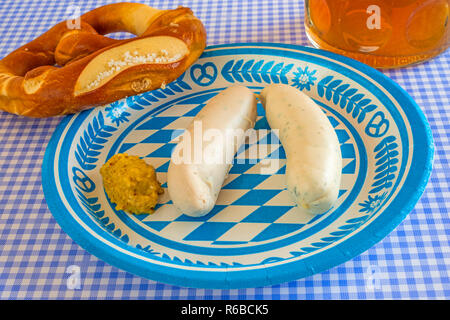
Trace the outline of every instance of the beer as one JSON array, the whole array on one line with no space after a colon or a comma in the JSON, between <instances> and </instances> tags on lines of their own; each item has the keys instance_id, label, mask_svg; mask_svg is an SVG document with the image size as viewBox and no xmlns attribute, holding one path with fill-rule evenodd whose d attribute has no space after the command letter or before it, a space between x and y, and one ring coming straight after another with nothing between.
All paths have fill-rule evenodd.
<instances>
[{"instance_id":1,"label":"beer","mask_svg":"<svg viewBox=\"0 0 450 320\"><path fill-rule=\"evenodd\" d=\"M306 32L311 42L317 47L351 57L377 68L390 68L411 65L431 58L446 50L449 46L449 4L447 0L305 0L305 24Z\"/></svg>"}]
</instances>

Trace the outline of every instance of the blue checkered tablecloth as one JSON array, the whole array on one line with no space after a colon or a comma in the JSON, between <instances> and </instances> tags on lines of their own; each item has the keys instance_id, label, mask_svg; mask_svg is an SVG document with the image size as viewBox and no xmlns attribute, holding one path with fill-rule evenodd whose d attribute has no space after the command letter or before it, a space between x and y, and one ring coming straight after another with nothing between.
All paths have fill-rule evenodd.
<instances>
[{"instance_id":1,"label":"blue checkered tablecloth","mask_svg":"<svg viewBox=\"0 0 450 320\"><path fill-rule=\"evenodd\" d=\"M424 194L413 210L399 226L379 243L354 259L316 275L270 287L229 290L195 289L172 286L141 278L111 266L91 255L74 243L55 221L46 204L41 185L41 165L46 146L61 117L42 119L29 119L0 112L0 299L450 299L449 273L450 257L449 235L450 133L449 111L450 107L450 52L448 51L437 58L417 66L383 72L405 88L423 110L431 126L436 149L433 173ZM309 45L303 27L303 1L290 1L249 0L237 1L210 0L204 1L156 0L144 2L159 8L172 8L182 5L190 7L207 27L209 45L227 43L265 41ZM1 57L44 32L59 21L69 18L77 7L81 13L112 1L66 1L32 0L12 1L0 0L0 53ZM80 286L70 283L74 268L80 272Z\"/></svg>"}]
</instances>

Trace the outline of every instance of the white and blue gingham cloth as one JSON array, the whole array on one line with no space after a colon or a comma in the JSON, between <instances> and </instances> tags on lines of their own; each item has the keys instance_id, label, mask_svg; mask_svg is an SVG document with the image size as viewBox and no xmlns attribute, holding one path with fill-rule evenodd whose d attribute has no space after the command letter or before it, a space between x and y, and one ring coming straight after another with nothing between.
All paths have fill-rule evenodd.
<instances>
[{"instance_id":1,"label":"white and blue gingham cloth","mask_svg":"<svg viewBox=\"0 0 450 320\"><path fill-rule=\"evenodd\" d=\"M432 60L414 67L382 71L408 91L425 113L432 129L435 146L435 157L433 171L425 192L413 210L399 226L379 243L352 260L314 276L269 287L229 290L195 289L172 286L141 278L111 266L88 253L71 240L59 227L46 205L41 187L41 165L46 146L61 117L42 119L30 119L11 115L0 111L0 299L450 299L449 275L450 255L449 234L450 180L449 169L450 153L450 75L450 51ZM206 26L209 45L238 42L276 42L309 45L303 26L303 0L291 1L248 0L238 1L209 0L205 1L156 0L144 2L160 9L174 8L180 5L190 7ZM35 38L58 22L72 17L74 8L82 13L112 1L61 1L39 0L7 1L1 0L0 5L0 57ZM79 271L79 283L73 283L74 270Z\"/></svg>"}]
</instances>

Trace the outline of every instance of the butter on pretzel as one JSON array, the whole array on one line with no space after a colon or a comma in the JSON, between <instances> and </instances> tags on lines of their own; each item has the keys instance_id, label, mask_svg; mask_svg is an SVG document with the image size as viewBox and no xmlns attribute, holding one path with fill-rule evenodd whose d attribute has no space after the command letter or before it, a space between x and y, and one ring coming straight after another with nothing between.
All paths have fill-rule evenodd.
<instances>
[{"instance_id":1,"label":"butter on pretzel","mask_svg":"<svg viewBox=\"0 0 450 320\"><path fill-rule=\"evenodd\" d=\"M206 45L206 33L203 25L199 19L195 17L189 8L181 7L171 10L159 10L143 4L131 3L117 3L103 6L86 13L80 17L79 29L69 29L71 25L64 21L56 25L34 40L10 53L0 61L0 109L19 115L34 117L46 117L74 113L92 107L108 103L122 98L158 88L178 78L202 53ZM120 40L104 37L105 34L121 31L129 32L137 36L130 39Z\"/></svg>"}]
</instances>

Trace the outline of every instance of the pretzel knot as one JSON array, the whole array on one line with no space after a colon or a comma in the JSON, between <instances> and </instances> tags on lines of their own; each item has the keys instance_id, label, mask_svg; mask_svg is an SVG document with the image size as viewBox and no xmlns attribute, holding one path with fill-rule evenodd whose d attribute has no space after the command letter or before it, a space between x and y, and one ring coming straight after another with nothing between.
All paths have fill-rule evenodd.
<instances>
[{"instance_id":1,"label":"pretzel knot","mask_svg":"<svg viewBox=\"0 0 450 320\"><path fill-rule=\"evenodd\" d=\"M171 10L159 10L143 4L131 3L116 3L97 8L80 16L79 29L71 29L72 25L64 21L56 25L34 40L10 53L0 61L0 109L14 114L32 117L46 117L73 113L96 106L106 104L122 98L158 88L178 78L202 53L206 45L206 33L203 25L199 19L195 17L189 8L181 7ZM122 40L107 38L105 34L122 31L134 34L134 38Z\"/></svg>"}]
</instances>

